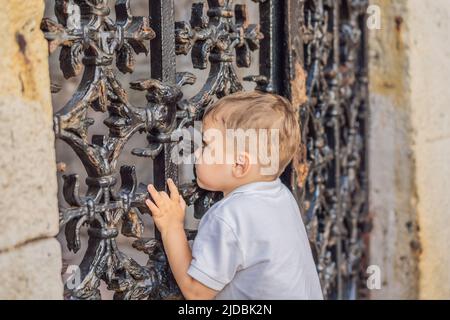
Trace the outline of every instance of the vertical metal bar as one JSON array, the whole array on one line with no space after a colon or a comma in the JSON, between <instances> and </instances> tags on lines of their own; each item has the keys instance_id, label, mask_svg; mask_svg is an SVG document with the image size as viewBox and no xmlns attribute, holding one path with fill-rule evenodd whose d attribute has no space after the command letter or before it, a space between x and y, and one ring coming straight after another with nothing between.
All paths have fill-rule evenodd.
<instances>
[{"instance_id":1,"label":"vertical metal bar","mask_svg":"<svg viewBox=\"0 0 450 320\"><path fill-rule=\"evenodd\" d=\"M332 112L334 119L334 152L335 178L334 178L336 197L336 213L335 222L337 225L336 243L337 287L337 300L343 300L343 277L341 268L342 262L342 229L341 231L343 217L341 193L341 169L340 154L341 150L340 143L340 109L339 86L340 78L338 78L333 80L330 90L333 91L336 98L333 101L334 105L332 106L333 110ZM333 8L333 68L335 68L335 73L339 75L339 56L340 52L339 31L339 23L340 1L335 1Z\"/></svg>"},{"instance_id":2,"label":"vertical metal bar","mask_svg":"<svg viewBox=\"0 0 450 320\"><path fill-rule=\"evenodd\" d=\"M174 4L173 0L150 0L150 9L151 25L157 36L151 42L151 77L166 83L175 83L176 77L175 33L174 8ZM174 144L168 143L164 145L164 150L153 160L153 167L154 185L157 190L167 190L166 180L171 177L177 185L178 183L178 167L171 159L170 155ZM155 235L158 239L160 236L159 232L155 229ZM170 110L171 113L177 110Z\"/></svg>"},{"instance_id":3,"label":"vertical metal bar","mask_svg":"<svg viewBox=\"0 0 450 320\"><path fill-rule=\"evenodd\" d=\"M284 14L284 0L270 0L268 1L260 2L260 26L264 35L259 52L260 52L260 74L266 76L268 80L267 91L273 93L282 94L283 72L283 60L284 56L283 51L279 49L283 47L284 29L283 22Z\"/></svg>"},{"instance_id":4,"label":"vertical metal bar","mask_svg":"<svg viewBox=\"0 0 450 320\"><path fill-rule=\"evenodd\" d=\"M283 75L282 95L286 96L293 103L294 107L301 107L299 102L293 95L293 87L296 86L302 85L300 82L305 80L299 78L300 74L297 74L298 66L302 69L304 64L303 49L302 29L301 27L304 13L302 9L304 9L299 0L285 0L283 10L284 22L283 24L284 32L283 47L284 45L283 56L283 64L282 69ZM290 188L294 193L296 195L297 184L295 180L294 168L291 163L286 169L281 178Z\"/></svg>"},{"instance_id":5,"label":"vertical metal bar","mask_svg":"<svg viewBox=\"0 0 450 320\"><path fill-rule=\"evenodd\" d=\"M260 24L264 37L260 49L260 74L266 76L268 83L266 91L282 95L289 97L288 92L286 89L286 84L287 75L290 71L290 66L286 62L286 53L290 51L285 25L288 19L285 18L286 6L289 0L270 0L268 1L260 2ZM290 164L280 178L285 185L292 189L293 185L293 166Z\"/></svg>"},{"instance_id":6,"label":"vertical metal bar","mask_svg":"<svg viewBox=\"0 0 450 320\"><path fill-rule=\"evenodd\" d=\"M362 46L360 60L358 66L360 70L359 79L364 85L363 92L365 108L364 109L363 126L360 133L364 139L364 143L365 145L363 153L364 160L363 161L362 169L364 173L363 180L361 184L361 188L366 191L365 194L365 201L363 213L367 218L369 209L368 205L370 204L369 194L369 183L368 179L369 175L369 163L370 125L369 127L370 119L370 101L368 97L369 90L368 85L368 29L366 28L367 12L363 15L358 22L359 23L359 27L362 33ZM358 237L363 237L364 249L366 255L365 259L362 263L362 269L365 270L368 266L368 262L366 259L370 256L368 250L370 246L370 237L363 233L367 232L365 225L363 231ZM355 284L356 292L355 299L360 299L359 285L362 280L357 276L355 280ZM364 290L367 295L367 285Z\"/></svg>"},{"instance_id":7,"label":"vertical metal bar","mask_svg":"<svg viewBox=\"0 0 450 320\"><path fill-rule=\"evenodd\" d=\"M150 13L152 29L156 32L156 37L151 42L151 72L152 78L165 82L171 83L175 83L176 64L175 45L175 32L174 9L174 0L150 0Z\"/></svg>"},{"instance_id":8,"label":"vertical metal bar","mask_svg":"<svg viewBox=\"0 0 450 320\"><path fill-rule=\"evenodd\" d=\"M304 61L304 56L302 25L304 12L300 1L296 0L285 0L284 15L286 20L284 24L285 44L285 56L284 70L285 85L283 85L284 93L288 98L292 99L292 87L297 84L298 76L296 73L296 65L298 64L303 67Z\"/></svg>"}]
</instances>

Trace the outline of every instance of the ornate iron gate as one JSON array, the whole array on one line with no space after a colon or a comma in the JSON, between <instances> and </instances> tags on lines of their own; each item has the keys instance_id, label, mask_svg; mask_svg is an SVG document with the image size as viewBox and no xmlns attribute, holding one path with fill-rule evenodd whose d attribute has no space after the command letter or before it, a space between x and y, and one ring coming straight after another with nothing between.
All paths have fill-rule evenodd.
<instances>
[{"instance_id":1,"label":"ornate iron gate","mask_svg":"<svg viewBox=\"0 0 450 320\"><path fill-rule=\"evenodd\" d=\"M78 251L81 245L80 229L87 225L89 238L87 251L80 265L81 283L70 290L66 287L66 298L83 299L98 299L100 281L104 281L117 299L171 299L181 297L171 275L158 234L152 239L142 238L143 219L150 219L144 200L147 196L146 183L139 183L134 166L117 167L119 157L130 138L137 134L146 134L148 145L132 150L133 155L152 159L156 187L163 190L167 177L178 181L178 168L170 158L177 141L171 133L201 119L203 110L215 99L244 88L232 62L242 69L251 66L251 51L260 51L260 74L247 76L244 80L255 82L258 89L285 95L294 101L303 66L306 72L308 102L299 107L303 130L305 158L297 167L290 166L282 178L297 196L305 218L325 295L329 298L356 298L361 285L366 221L366 141L367 93L364 19L368 0L252 0L259 3L260 25L248 24L245 1L215 0L193 2L191 21L174 22L174 0L149 0L150 15L140 17L131 15L130 0L115 0L115 20L110 9L112 0L54 0L57 22L47 18L41 23L52 52L60 48L60 67L66 79L84 73L81 82L71 100L54 115L54 127L56 138L63 140L76 152L87 172L87 193L81 194L79 176L75 174L65 176L62 190L66 204L60 206L60 225L64 229L69 250ZM133 73L135 54L151 54L151 70L150 79L130 83L131 88L145 92L148 104L139 106L132 105L114 72ZM190 99L184 98L180 87L202 81L189 72L178 72L175 56L191 54L193 67L210 71L202 89ZM200 189L192 183L181 187L184 197L194 206L196 217L200 217L221 196ZM115 241L119 233L137 238L132 247L149 255L148 263L144 267L121 252ZM105 113L104 125L109 129L108 135L95 135L88 141L88 130L94 121L88 115L89 110ZM120 186L116 187L119 173Z\"/></svg>"}]
</instances>

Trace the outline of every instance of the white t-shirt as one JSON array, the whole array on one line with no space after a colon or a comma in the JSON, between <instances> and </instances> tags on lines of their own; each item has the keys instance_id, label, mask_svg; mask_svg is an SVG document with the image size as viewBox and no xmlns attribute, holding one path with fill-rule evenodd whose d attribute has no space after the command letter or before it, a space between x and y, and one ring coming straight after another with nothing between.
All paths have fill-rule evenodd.
<instances>
[{"instance_id":1,"label":"white t-shirt","mask_svg":"<svg viewBox=\"0 0 450 320\"><path fill-rule=\"evenodd\" d=\"M193 259L187 273L208 287L219 292L216 299L244 299L248 300L265 299L323 299L321 288L306 232L297 203L289 190L279 179L268 182L255 182L237 188L208 210L200 222L197 236L192 245L192 253Z\"/></svg>"}]
</instances>

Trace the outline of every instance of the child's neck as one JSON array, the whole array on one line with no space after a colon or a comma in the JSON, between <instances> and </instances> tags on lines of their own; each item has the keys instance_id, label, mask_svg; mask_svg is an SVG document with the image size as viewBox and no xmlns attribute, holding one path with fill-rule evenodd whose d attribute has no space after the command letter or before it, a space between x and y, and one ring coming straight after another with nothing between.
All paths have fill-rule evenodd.
<instances>
[{"instance_id":1,"label":"child's neck","mask_svg":"<svg viewBox=\"0 0 450 320\"><path fill-rule=\"evenodd\" d=\"M221 190L221 193L222 191L224 197L226 197L232 192L236 189L244 185L246 185L255 182L266 182L275 180L277 178L273 177L270 178L266 176L265 177L261 176L259 176L254 178L243 180L245 181L240 181L226 189L227 190Z\"/></svg>"}]
</instances>

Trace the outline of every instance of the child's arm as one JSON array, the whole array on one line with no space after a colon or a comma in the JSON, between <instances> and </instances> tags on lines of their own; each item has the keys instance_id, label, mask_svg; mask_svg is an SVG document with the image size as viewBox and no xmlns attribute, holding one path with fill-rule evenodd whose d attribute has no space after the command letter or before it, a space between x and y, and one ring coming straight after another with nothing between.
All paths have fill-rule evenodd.
<instances>
[{"instance_id":1,"label":"child's arm","mask_svg":"<svg viewBox=\"0 0 450 320\"><path fill-rule=\"evenodd\" d=\"M151 212L156 226L161 233L163 244L175 279L181 291L186 299L212 299L216 296L218 292L204 285L190 276L187 272L192 260L192 254L184 230L184 222L186 205L183 199L179 194L178 190L173 181L169 178L168 183L170 192L170 196L165 192L158 192L151 184L148 189L155 203L149 200L145 201Z\"/></svg>"}]
</instances>

